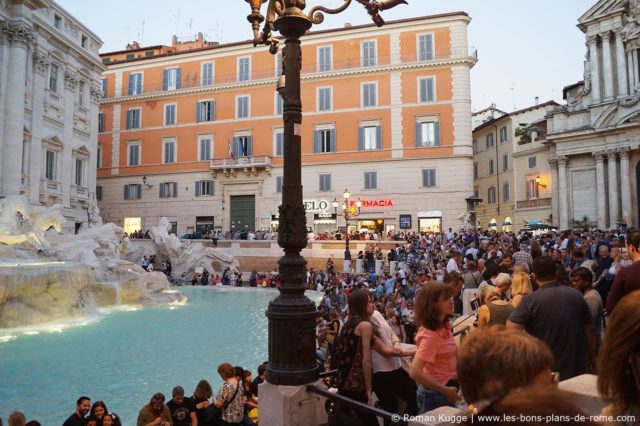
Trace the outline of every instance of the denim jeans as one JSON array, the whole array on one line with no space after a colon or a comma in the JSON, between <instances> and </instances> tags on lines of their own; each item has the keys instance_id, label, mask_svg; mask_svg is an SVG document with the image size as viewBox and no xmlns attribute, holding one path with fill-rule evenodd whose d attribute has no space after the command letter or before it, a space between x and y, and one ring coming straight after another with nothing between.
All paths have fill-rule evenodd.
<instances>
[{"instance_id":1,"label":"denim jeans","mask_svg":"<svg viewBox=\"0 0 640 426\"><path fill-rule=\"evenodd\" d=\"M422 385L418 385L417 396L418 413L421 414L435 409L442 406L446 406L450 405L443 394L434 390L428 388Z\"/></svg>"}]
</instances>

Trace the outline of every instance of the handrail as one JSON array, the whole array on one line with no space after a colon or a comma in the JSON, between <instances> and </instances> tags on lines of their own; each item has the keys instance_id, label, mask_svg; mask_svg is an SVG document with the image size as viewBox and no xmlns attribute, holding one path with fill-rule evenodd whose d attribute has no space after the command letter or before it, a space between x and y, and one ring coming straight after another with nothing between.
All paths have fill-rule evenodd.
<instances>
[{"instance_id":1,"label":"handrail","mask_svg":"<svg viewBox=\"0 0 640 426\"><path fill-rule=\"evenodd\" d=\"M380 417L391 422L390 425L407 426L408 422L403 420L398 414L390 413L384 410L376 408L355 400L336 393L330 392L315 385L307 385L307 391L319 395L336 402L339 404L343 404L355 410L378 417Z\"/></svg>"}]
</instances>

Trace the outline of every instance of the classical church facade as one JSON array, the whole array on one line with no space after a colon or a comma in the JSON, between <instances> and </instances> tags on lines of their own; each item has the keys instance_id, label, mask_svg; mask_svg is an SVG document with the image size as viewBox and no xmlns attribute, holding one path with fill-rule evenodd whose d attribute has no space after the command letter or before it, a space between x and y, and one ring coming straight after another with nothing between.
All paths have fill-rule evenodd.
<instances>
[{"instance_id":1,"label":"classical church facade","mask_svg":"<svg viewBox=\"0 0 640 426\"><path fill-rule=\"evenodd\" d=\"M580 18L578 26L585 34L586 46L584 80L564 88L565 105L556 108L547 115L549 159L556 188L552 204L554 224L565 230L586 222L601 229L625 226L639 226L640 207L640 0L600 0Z\"/></svg>"}]
</instances>

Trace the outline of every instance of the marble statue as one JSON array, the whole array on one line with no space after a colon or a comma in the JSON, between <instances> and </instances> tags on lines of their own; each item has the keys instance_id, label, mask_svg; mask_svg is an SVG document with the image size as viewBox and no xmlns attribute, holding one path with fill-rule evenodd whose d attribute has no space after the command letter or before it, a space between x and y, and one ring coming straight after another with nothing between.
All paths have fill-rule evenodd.
<instances>
[{"instance_id":1,"label":"marble statue","mask_svg":"<svg viewBox=\"0 0 640 426\"><path fill-rule=\"evenodd\" d=\"M62 206L58 204L50 207L30 206L27 198L23 195L10 195L0 202L0 243L8 245L15 245L24 243L28 243L38 250L49 250L51 245L45 236L45 231L53 227L58 232L62 232L62 230L65 220L62 214Z\"/></svg>"}]
</instances>

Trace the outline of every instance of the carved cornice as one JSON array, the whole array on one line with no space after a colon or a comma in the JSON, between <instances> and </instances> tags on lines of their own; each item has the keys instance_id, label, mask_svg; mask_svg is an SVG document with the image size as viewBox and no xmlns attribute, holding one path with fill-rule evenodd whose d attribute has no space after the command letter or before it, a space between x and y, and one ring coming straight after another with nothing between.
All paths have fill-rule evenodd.
<instances>
[{"instance_id":1,"label":"carved cornice","mask_svg":"<svg viewBox=\"0 0 640 426\"><path fill-rule=\"evenodd\" d=\"M558 161L556 157L549 157L547 160L550 167L555 169L556 168L558 167Z\"/></svg>"},{"instance_id":2,"label":"carved cornice","mask_svg":"<svg viewBox=\"0 0 640 426\"><path fill-rule=\"evenodd\" d=\"M35 41L35 37L32 28L20 22L21 23L5 23L2 26L2 31L6 39L11 43L23 46L25 48Z\"/></svg>"},{"instance_id":3,"label":"carved cornice","mask_svg":"<svg viewBox=\"0 0 640 426\"><path fill-rule=\"evenodd\" d=\"M618 149L618 152L621 160L627 160L629 159L629 155L630 147L622 147Z\"/></svg>"},{"instance_id":4,"label":"carved cornice","mask_svg":"<svg viewBox=\"0 0 640 426\"><path fill-rule=\"evenodd\" d=\"M593 152L592 155L595 158L596 162L602 162L604 159L605 154L603 151L599 151L597 152Z\"/></svg>"},{"instance_id":5,"label":"carved cornice","mask_svg":"<svg viewBox=\"0 0 640 426\"><path fill-rule=\"evenodd\" d=\"M473 66L478 61L469 57L441 61L437 61L430 63L397 64L377 67L369 69L358 68L352 69L334 71L329 74L325 73L309 74L301 76L301 82L323 80L328 78L351 77L355 77L364 76L372 74L382 74L399 71L409 71L432 68L439 68L444 66L463 65ZM272 86L278 81L273 79L256 81L231 83L211 86L201 86L171 91L162 91L133 96L124 96L100 100L102 105L122 103L124 100L129 101L134 100L139 101L162 98L179 95L187 95L203 93L208 93L232 89L265 87L266 86Z\"/></svg>"},{"instance_id":6,"label":"carved cornice","mask_svg":"<svg viewBox=\"0 0 640 426\"><path fill-rule=\"evenodd\" d=\"M617 156L617 150L615 149L609 149L611 150L606 150L604 153L607 157L609 161L615 161Z\"/></svg>"},{"instance_id":7,"label":"carved cornice","mask_svg":"<svg viewBox=\"0 0 640 426\"><path fill-rule=\"evenodd\" d=\"M91 101L98 104L102 97L102 92L101 87L95 84L91 84L90 91Z\"/></svg>"},{"instance_id":8,"label":"carved cornice","mask_svg":"<svg viewBox=\"0 0 640 426\"><path fill-rule=\"evenodd\" d=\"M568 159L568 157L563 155L561 156L556 157L557 161L559 167L565 167L567 163Z\"/></svg>"},{"instance_id":9,"label":"carved cornice","mask_svg":"<svg viewBox=\"0 0 640 426\"><path fill-rule=\"evenodd\" d=\"M603 42L604 43L608 42L611 38L611 33L608 31L601 33L600 36Z\"/></svg>"},{"instance_id":10,"label":"carved cornice","mask_svg":"<svg viewBox=\"0 0 640 426\"><path fill-rule=\"evenodd\" d=\"M69 90L75 90L78 84L80 79L79 79L74 71L68 69L64 71L64 78L65 88Z\"/></svg>"},{"instance_id":11,"label":"carved cornice","mask_svg":"<svg viewBox=\"0 0 640 426\"><path fill-rule=\"evenodd\" d=\"M51 64L51 59L47 53L41 52L36 50L33 54L33 61L36 71L44 75Z\"/></svg>"}]
</instances>

